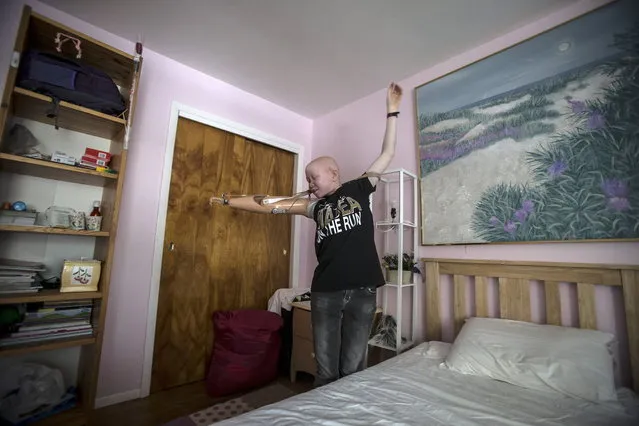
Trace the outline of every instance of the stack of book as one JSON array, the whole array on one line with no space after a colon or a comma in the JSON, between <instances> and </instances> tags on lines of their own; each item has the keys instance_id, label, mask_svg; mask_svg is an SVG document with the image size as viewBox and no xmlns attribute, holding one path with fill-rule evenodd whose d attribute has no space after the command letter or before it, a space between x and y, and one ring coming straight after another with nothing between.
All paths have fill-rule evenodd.
<instances>
[{"instance_id":1,"label":"stack of book","mask_svg":"<svg viewBox=\"0 0 639 426\"><path fill-rule=\"evenodd\" d=\"M0 295L14 294L19 293L35 293L42 289L41 280L39 273L45 270L43 263L23 261L10 259L0 259Z\"/></svg>"},{"instance_id":2,"label":"stack of book","mask_svg":"<svg viewBox=\"0 0 639 426\"><path fill-rule=\"evenodd\" d=\"M0 347L7 347L16 345L36 343L58 339L85 336L91 336L93 332L91 324L92 300L81 300L77 301L44 302L41 306L27 309L21 322L15 325L14 330L0 340Z\"/></svg>"},{"instance_id":3,"label":"stack of book","mask_svg":"<svg viewBox=\"0 0 639 426\"><path fill-rule=\"evenodd\" d=\"M80 165L87 168L97 169L99 167L108 167L112 155L108 152L95 149L91 148L86 148L85 153L81 158Z\"/></svg>"}]
</instances>

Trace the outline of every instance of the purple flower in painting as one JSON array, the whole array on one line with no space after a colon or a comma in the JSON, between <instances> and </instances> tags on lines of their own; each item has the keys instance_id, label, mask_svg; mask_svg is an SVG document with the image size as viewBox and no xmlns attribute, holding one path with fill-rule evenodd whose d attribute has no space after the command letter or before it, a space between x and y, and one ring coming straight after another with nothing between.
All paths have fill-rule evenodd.
<instances>
[{"instance_id":1,"label":"purple flower in painting","mask_svg":"<svg viewBox=\"0 0 639 426\"><path fill-rule=\"evenodd\" d=\"M626 198L612 198L608 200L608 206L613 209L617 211L624 211L630 209L630 204L628 199Z\"/></svg>"},{"instance_id":2,"label":"purple flower in painting","mask_svg":"<svg viewBox=\"0 0 639 426\"><path fill-rule=\"evenodd\" d=\"M602 184L602 189L605 195L610 198L613 197L620 197L627 198L629 194L627 183L618 179L605 179Z\"/></svg>"},{"instance_id":3,"label":"purple flower in painting","mask_svg":"<svg viewBox=\"0 0 639 426\"><path fill-rule=\"evenodd\" d=\"M524 200L522 203L522 210L528 214L532 213L534 210L534 205L533 201L529 200Z\"/></svg>"},{"instance_id":4,"label":"purple flower in painting","mask_svg":"<svg viewBox=\"0 0 639 426\"><path fill-rule=\"evenodd\" d=\"M494 227L498 226L500 223L499 219L497 217L493 216L492 216L489 221L490 224Z\"/></svg>"},{"instance_id":5,"label":"purple flower in painting","mask_svg":"<svg viewBox=\"0 0 639 426\"><path fill-rule=\"evenodd\" d=\"M568 99L567 101L573 113L578 114L580 114L587 111L587 109L586 104L582 101L573 101L572 99Z\"/></svg>"},{"instance_id":6,"label":"purple flower in painting","mask_svg":"<svg viewBox=\"0 0 639 426\"><path fill-rule=\"evenodd\" d=\"M517 210L514 215L515 215L516 219L521 223L523 223L526 219L528 215L528 214L525 210L521 209L519 210Z\"/></svg>"},{"instance_id":7,"label":"purple flower in painting","mask_svg":"<svg viewBox=\"0 0 639 426\"><path fill-rule=\"evenodd\" d=\"M505 231L511 234L511 235L515 233L516 231L517 224L515 222L508 220L504 225L504 231Z\"/></svg>"},{"instance_id":8,"label":"purple flower in painting","mask_svg":"<svg viewBox=\"0 0 639 426\"><path fill-rule=\"evenodd\" d=\"M587 127L592 130L595 130L601 128L605 126L605 118L602 113L597 111L594 111L590 113L590 114L587 121Z\"/></svg>"},{"instance_id":9,"label":"purple flower in painting","mask_svg":"<svg viewBox=\"0 0 639 426\"><path fill-rule=\"evenodd\" d=\"M613 209L619 211L624 211L630 209L630 204L628 199L629 191L627 183L618 179L605 179L601 186L606 197L608 206Z\"/></svg>"},{"instance_id":10,"label":"purple flower in painting","mask_svg":"<svg viewBox=\"0 0 639 426\"><path fill-rule=\"evenodd\" d=\"M533 201L529 200L523 200L521 208L514 213L515 218L521 223L524 223L527 218L529 214L533 213L534 209L534 205Z\"/></svg>"},{"instance_id":11,"label":"purple flower in painting","mask_svg":"<svg viewBox=\"0 0 639 426\"><path fill-rule=\"evenodd\" d=\"M552 177L554 178L560 176L567 168L567 167L566 163L560 160L556 160L552 165L548 167L548 174Z\"/></svg>"}]
</instances>

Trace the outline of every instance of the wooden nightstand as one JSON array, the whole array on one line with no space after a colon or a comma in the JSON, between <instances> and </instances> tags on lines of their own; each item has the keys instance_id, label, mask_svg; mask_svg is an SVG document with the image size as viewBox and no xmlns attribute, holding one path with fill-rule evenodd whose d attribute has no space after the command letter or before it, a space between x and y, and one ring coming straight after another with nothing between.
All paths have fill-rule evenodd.
<instances>
[{"instance_id":1,"label":"wooden nightstand","mask_svg":"<svg viewBox=\"0 0 639 426\"><path fill-rule=\"evenodd\" d=\"M291 382L295 382L297 373L301 371L315 376L316 372L316 364L314 350L312 327L310 301L305 302L295 302L291 304L293 309L292 330L292 345L290 369L290 378ZM375 322L383 310L377 308Z\"/></svg>"},{"instance_id":2,"label":"wooden nightstand","mask_svg":"<svg viewBox=\"0 0 639 426\"><path fill-rule=\"evenodd\" d=\"M292 302L293 314L292 326L293 330L291 362L290 376L291 382L295 382L297 372L302 371L315 376L316 372L316 364L314 355L313 338L311 320L310 302Z\"/></svg>"}]
</instances>

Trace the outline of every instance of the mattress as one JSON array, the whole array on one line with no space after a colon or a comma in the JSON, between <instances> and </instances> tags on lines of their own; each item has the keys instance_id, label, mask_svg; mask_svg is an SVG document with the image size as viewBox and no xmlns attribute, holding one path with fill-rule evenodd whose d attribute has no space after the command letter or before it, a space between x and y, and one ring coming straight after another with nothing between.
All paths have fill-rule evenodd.
<instances>
[{"instance_id":1,"label":"mattress","mask_svg":"<svg viewBox=\"0 0 639 426\"><path fill-rule=\"evenodd\" d=\"M325 386L261 408L214 425L273 425L277 426L296 425L356 426L389 425L453 425L457 426L484 425L538 425L580 425L639 425L639 400L633 392L623 388L619 390L619 402L596 404L551 393L534 391L486 378L462 375L439 367L451 345L440 342L431 342L422 344L394 358Z\"/></svg>"}]
</instances>

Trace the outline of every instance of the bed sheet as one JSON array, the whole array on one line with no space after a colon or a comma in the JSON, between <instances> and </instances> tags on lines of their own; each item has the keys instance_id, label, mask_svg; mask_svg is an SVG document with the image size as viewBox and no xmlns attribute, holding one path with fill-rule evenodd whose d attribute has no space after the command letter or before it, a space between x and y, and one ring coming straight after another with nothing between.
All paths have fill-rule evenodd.
<instances>
[{"instance_id":1,"label":"bed sheet","mask_svg":"<svg viewBox=\"0 0 639 426\"><path fill-rule=\"evenodd\" d=\"M592 425L639 425L639 398L628 389L619 389L619 402L596 404L555 394L529 390L491 379L462 375L440 367L450 347L448 343L432 342L422 344L394 358L328 385L261 408L237 417L216 424L226 426L272 425L277 426L302 425L347 426L402 425L509 426L532 425L544 426L557 425L587 426Z\"/></svg>"}]
</instances>

